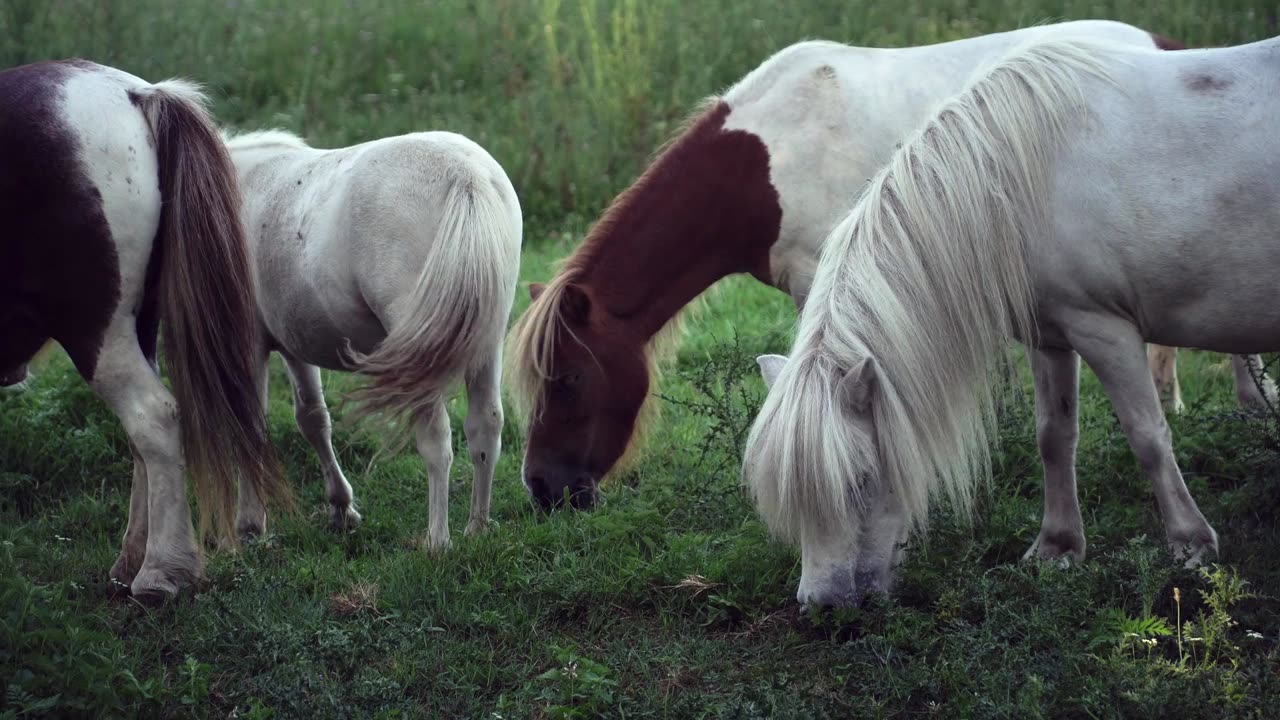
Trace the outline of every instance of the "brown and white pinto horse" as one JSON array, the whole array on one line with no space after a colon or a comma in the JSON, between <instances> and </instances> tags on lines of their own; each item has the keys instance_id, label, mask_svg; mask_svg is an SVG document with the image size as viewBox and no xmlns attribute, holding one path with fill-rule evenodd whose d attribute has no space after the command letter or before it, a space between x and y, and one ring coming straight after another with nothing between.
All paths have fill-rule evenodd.
<instances>
[{"instance_id":1,"label":"brown and white pinto horse","mask_svg":"<svg viewBox=\"0 0 1280 720\"><path fill-rule=\"evenodd\" d=\"M241 224L235 172L197 88L176 80L152 84L116 69L75 60L38 63L0 72L0 215L7 221L0 252L0 378L10 385L26 378L26 364L49 340L60 343L78 370L123 423L135 460L129 518L120 555L110 572L114 585L148 601L172 595L201 576L202 563L186 500L184 467L191 471L206 524L221 539L233 542L237 474L267 498L287 501L288 494L267 439L259 403L255 303ZM163 385L156 367L157 333L164 325L165 363L174 393Z\"/></svg>"},{"instance_id":2,"label":"brown and white pinto horse","mask_svg":"<svg viewBox=\"0 0 1280 720\"><path fill-rule=\"evenodd\" d=\"M1079 38L1170 50L1181 46L1132 26L1108 21L1077 21L1035 27L928 46L893 49L859 48L828 42L803 42L782 50L706 106L630 187L620 194L558 274L548 284L531 286L532 304L513 329L507 354L510 385L529 423L523 480L543 507L558 506L567 494L575 508L592 506L599 482L630 449L647 405L665 329L688 303L725 275L744 272L791 295L802 306L825 238L876 171L890 158L896 146L939 105L1010 48L1032 39ZM1051 555L1071 549L1037 542L1037 553Z\"/></svg>"}]
</instances>

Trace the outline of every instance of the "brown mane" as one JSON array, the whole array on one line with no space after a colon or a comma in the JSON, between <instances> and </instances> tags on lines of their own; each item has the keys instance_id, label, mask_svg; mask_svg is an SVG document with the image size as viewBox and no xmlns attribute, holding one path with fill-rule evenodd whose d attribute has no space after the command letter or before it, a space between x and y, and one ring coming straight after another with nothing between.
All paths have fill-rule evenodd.
<instances>
[{"instance_id":1,"label":"brown mane","mask_svg":"<svg viewBox=\"0 0 1280 720\"><path fill-rule=\"evenodd\" d=\"M706 98L686 119L679 130L654 153L654 159L636 181L618 195L591 229L576 251L563 260L557 272L512 328L505 357L506 385L517 414L525 423L529 422L545 382L552 377L550 367L559 333L564 332L590 352L575 336L561 315L566 286L582 281L590 264L609 248L609 242L619 231L620 218L635 201L652 190L665 160L684 149L681 142L694 130L709 123L720 124L730 108L718 97ZM649 371L651 389L661 381L663 368L672 357L681 337L687 305L644 343L644 359ZM627 449L614 468L624 467L642 444L641 440L658 415L658 405L650 392L642 407Z\"/></svg>"}]
</instances>

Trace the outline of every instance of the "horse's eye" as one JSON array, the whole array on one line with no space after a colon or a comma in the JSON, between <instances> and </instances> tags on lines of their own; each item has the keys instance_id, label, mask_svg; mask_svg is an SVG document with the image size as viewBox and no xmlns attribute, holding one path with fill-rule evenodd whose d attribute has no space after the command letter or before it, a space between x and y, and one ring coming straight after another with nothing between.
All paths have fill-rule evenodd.
<instances>
[{"instance_id":1,"label":"horse's eye","mask_svg":"<svg viewBox=\"0 0 1280 720\"><path fill-rule=\"evenodd\" d=\"M561 387L570 388L577 386L581 378L581 373L568 373L557 378L556 381Z\"/></svg>"}]
</instances>

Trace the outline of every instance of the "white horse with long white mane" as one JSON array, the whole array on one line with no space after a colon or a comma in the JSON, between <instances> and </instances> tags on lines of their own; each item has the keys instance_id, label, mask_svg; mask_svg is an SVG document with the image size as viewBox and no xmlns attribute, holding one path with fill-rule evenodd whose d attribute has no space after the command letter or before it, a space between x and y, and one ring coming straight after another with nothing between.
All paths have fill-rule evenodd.
<instances>
[{"instance_id":1,"label":"white horse with long white mane","mask_svg":"<svg viewBox=\"0 0 1280 720\"><path fill-rule=\"evenodd\" d=\"M987 476L995 399L1010 337L1028 344L1034 378L1038 439L1046 474L1045 521L1037 546L1048 555L1083 556L1083 525L1075 490L1079 358L1083 357L1101 381L1141 466L1152 479L1172 550L1192 563L1217 550L1217 538L1185 487L1173 453L1170 433L1147 368L1143 341L1233 353L1280 350L1280 310L1273 301L1280 239L1280 38L1232 48L1171 53L1074 41L1050 41L1014 50L947 103L895 153L826 244L789 361L760 360L772 388L748 439L743 472L766 522L778 534L799 542L804 559L798 600L832 606L857 602L867 592L886 590L908 529L924 522L930 497L939 492L968 508L976 481Z\"/></svg>"},{"instance_id":2,"label":"white horse with long white mane","mask_svg":"<svg viewBox=\"0 0 1280 720\"><path fill-rule=\"evenodd\" d=\"M467 444L475 470L468 534L485 530L488 522L491 488L503 421L500 387L502 341L514 296L522 237L521 211L516 194L502 167L481 146L455 133L429 132L387 138L340 149L314 149L289 132L267 131L229 137L226 141L244 193L243 218L248 236L265 345L283 357L293 385L296 424L319 456L326 481L332 526L347 529L360 521L351 487L338 463L331 444L330 417L322 394L320 368L358 371L370 379L358 395L362 412L411 419L418 451L425 461L430 496L429 549L448 547L448 479L453 456L445 401L455 382L465 378L468 393ZM265 528L265 512L254 492L241 490L238 527L242 535L255 535Z\"/></svg>"}]
</instances>

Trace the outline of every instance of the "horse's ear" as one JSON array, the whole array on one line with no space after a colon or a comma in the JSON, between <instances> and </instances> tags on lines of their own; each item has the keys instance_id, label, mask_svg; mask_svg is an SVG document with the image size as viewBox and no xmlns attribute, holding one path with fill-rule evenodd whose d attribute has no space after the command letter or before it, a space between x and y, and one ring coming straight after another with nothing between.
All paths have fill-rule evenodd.
<instances>
[{"instance_id":1,"label":"horse's ear","mask_svg":"<svg viewBox=\"0 0 1280 720\"><path fill-rule=\"evenodd\" d=\"M786 356L768 354L759 356L755 358L767 387L771 389L776 379L782 370L787 360Z\"/></svg>"},{"instance_id":2,"label":"horse's ear","mask_svg":"<svg viewBox=\"0 0 1280 720\"><path fill-rule=\"evenodd\" d=\"M561 300L561 309L562 315L568 322L578 325L586 325L590 316L591 306L591 301L585 290L574 284L568 284L564 288Z\"/></svg>"},{"instance_id":3,"label":"horse's ear","mask_svg":"<svg viewBox=\"0 0 1280 720\"><path fill-rule=\"evenodd\" d=\"M529 284L529 293L531 301L536 301L542 294L545 291L546 287L545 283L534 282Z\"/></svg>"},{"instance_id":4,"label":"horse's ear","mask_svg":"<svg viewBox=\"0 0 1280 720\"><path fill-rule=\"evenodd\" d=\"M844 400L854 412L861 414L869 411L872 398L878 384L876 366L874 359L868 355L851 369L840 382L839 391Z\"/></svg>"}]
</instances>

